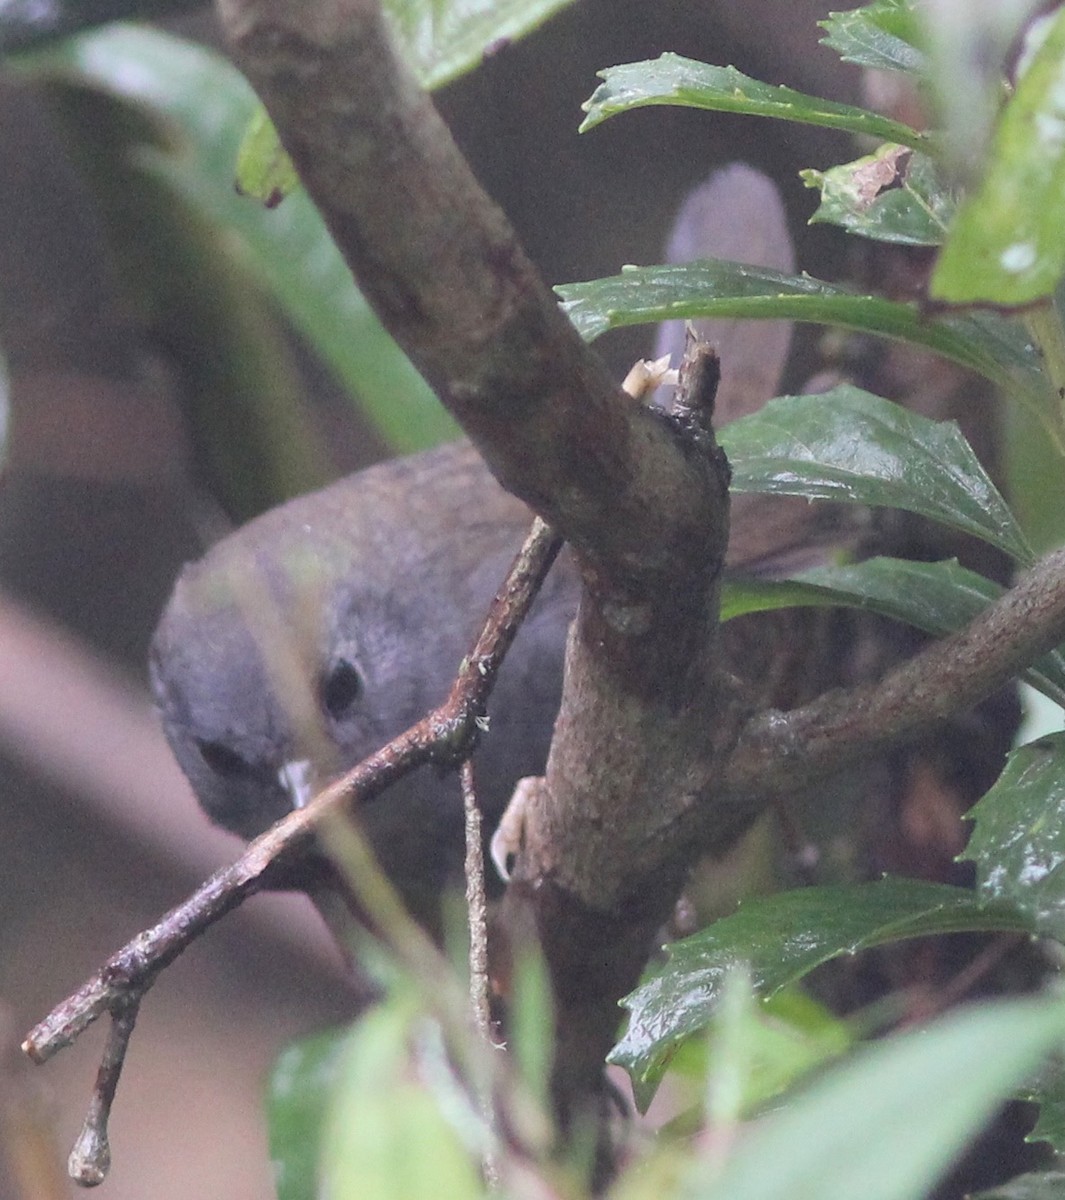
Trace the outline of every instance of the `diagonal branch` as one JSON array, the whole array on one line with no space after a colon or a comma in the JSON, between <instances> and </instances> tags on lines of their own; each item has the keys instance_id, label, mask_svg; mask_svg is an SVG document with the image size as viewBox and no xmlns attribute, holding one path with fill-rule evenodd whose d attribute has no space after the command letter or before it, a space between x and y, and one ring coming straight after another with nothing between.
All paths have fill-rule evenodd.
<instances>
[{"instance_id":1,"label":"diagonal branch","mask_svg":"<svg viewBox=\"0 0 1065 1200\"><path fill-rule=\"evenodd\" d=\"M764 712L750 719L724 770L723 789L741 795L792 790L847 766L886 745L898 743L926 730L930 723L946 719L973 706L1046 653L1065 642L1065 551L1059 550L1045 556L964 630L931 644L876 683L827 693L808 705L788 713Z\"/></svg>"}]
</instances>

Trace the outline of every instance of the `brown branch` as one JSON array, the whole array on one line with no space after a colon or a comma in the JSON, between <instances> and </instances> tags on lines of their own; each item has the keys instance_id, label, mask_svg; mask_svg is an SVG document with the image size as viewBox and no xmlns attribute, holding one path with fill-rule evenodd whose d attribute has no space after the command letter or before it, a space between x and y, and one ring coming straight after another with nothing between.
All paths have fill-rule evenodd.
<instances>
[{"instance_id":1,"label":"brown branch","mask_svg":"<svg viewBox=\"0 0 1065 1200\"><path fill-rule=\"evenodd\" d=\"M551 522L575 549L586 586L567 653L566 683L541 805L530 814L529 862L521 874L537 879L534 905L557 993L560 1033L556 1098L563 1118L599 1107L601 1062L614 1030L617 998L636 979L658 920L669 910L686 867L659 831L673 827L735 733L732 705L716 670L718 582L728 536L727 466L715 447L709 420L712 396L700 396L674 419L623 396L562 314L499 211L481 191L439 117L395 53L375 0L218 0L234 53L270 113L284 144L363 290L382 320L471 437L502 484ZM618 917L619 892L638 903ZM576 961L590 936L597 954ZM709 718L718 732L708 744L704 729Z\"/></svg>"},{"instance_id":2,"label":"brown branch","mask_svg":"<svg viewBox=\"0 0 1065 1200\"><path fill-rule=\"evenodd\" d=\"M183 903L109 959L95 976L57 1007L26 1036L22 1050L41 1064L72 1042L100 1016L130 1012L152 985L159 973L211 925L255 893L269 886L309 852L317 832L341 810L367 804L404 774L428 761L453 762L468 756L476 740L500 666L562 544L544 523L537 521L493 602L483 627L444 704L330 786L304 808L296 810L249 845L237 862L218 872Z\"/></svg>"},{"instance_id":3,"label":"brown branch","mask_svg":"<svg viewBox=\"0 0 1065 1200\"><path fill-rule=\"evenodd\" d=\"M929 725L969 709L1044 654L1065 642L1065 550L1047 554L997 601L989 606L962 631L933 643L875 683L828 693L790 713L764 712L750 719L724 770L721 791L749 798L755 794L796 789L841 769L884 746L906 740L927 729Z\"/></svg>"}]
</instances>

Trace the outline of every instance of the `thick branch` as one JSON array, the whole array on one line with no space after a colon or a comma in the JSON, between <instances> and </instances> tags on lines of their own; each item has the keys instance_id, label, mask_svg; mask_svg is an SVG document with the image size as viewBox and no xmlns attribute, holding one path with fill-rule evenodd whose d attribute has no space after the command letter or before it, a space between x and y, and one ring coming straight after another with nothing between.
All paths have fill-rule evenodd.
<instances>
[{"instance_id":1,"label":"thick branch","mask_svg":"<svg viewBox=\"0 0 1065 1200\"><path fill-rule=\"evenodd\" d=\"M501 482L541 514L609 580L618 561L644 573L646 591L674 574L696 552L695 531L703 528L706 486L697 465L680 456L671 429L650 411L626 401L595 355L584 346L527 258L503 215L481 190L437 113L394 51L376 0L218 0L237 57L271 114L279 134L363 290L389 329L468 432ZM672 513L654 540L646 537L649 518Z\"/></svg>"}]
</instances>

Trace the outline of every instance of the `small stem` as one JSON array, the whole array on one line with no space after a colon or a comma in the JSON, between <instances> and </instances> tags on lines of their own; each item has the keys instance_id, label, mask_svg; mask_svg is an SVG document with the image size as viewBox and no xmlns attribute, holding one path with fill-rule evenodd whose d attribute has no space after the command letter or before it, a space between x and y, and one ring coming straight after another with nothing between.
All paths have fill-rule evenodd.
<instances>
[{"instance_id":1,"label":"small stem","mask_svg":"<svg viewBox=\"0 0 1065 1200\"><path fill-rule=\"evenodd\" d=\"M487 909L481 814L476 795L472 759L467 759L462 765L460 774L464 806L466 845L465 870L470 944L469 951L469 982L470 1004L475 1029L482 1042L487 1055L495 1048L492 1036L489 999ZM482 1159L482 1167L486 1183L491 1190L499 1190L500 1175L495 1150L497 1132L492 1100L492 1084L490 1075L474 1081L489 1137Z\"/></svg>"},{"instance_id":2,"label":"small stem","mask_svg":"<svg viewBox=\"0 0 1065 1200\"><path fill-rule=\"evenodd\" d=\"M73 1181L83 1187L94 1187L104 1182L111 1165L111 1157L107 1125L130 1038L136 1023L140 1000L138 995L112 1014L112 1022L89 1108L80 1134L69 1156L68 1173Z\"/></svg>"}]
</instances>

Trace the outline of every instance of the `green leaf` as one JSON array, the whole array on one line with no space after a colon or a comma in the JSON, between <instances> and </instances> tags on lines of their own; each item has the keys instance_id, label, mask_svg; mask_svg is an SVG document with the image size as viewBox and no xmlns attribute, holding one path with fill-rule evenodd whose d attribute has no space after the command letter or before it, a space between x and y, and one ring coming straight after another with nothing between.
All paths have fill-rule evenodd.
<instances>
[{"instance_id":1,"label":"green leaf","mask_svg":"<svg viewBox=\"0 0 1065 1200\"><path fill-rule=\"evenodd\" d=\"M762 268L717 259L694 264L623 268L620 275L557 287L565 310L583 337L590 341L614 328L673 319L723 318L796 320L838 326L927 347L987 377L1030 409L1061 446L1065 446L1065 432L1057 400L1043 370L1040 356L1020 323L991 314L951 315L930 319L914 304L900 303L869 295L858 295L842 287L806 276L788 276Z\"/></svg>"},{"instance_id":2,"label":"green leaf","mask_svg":"<svg viewBox=\"0 0 1065 1200\"><path fill-rule=\"evenodd\" d=\"M919 29L912 0L875 0L875 2L854 10L830 13L828 18L817 23L828 32L821 42L839 53L843 61L878 70L920 73L925 65L924 55L918 47Z\"/></svg>"},{"instance_id":3,"label":"green leaf","mask_svg":"<svg viewBox=\"0 0 1065 1200\"><path fill-rule=\"evenodd\" d=\"M720 431L719 439L732 464L732 491L759 492L900 508L920 514L983 539L1023 563L1031 563L1035 557L1011 513L954 422L935 422L848 384L823 394L782 397L771 401L759 411L732 422Z\"/></svg>"},{"instance_id":4,"label":"green leaf","mask_svg":"<svg viewBox=\"0 0 1065 1200\"><path fill-rule=\"evenodd\" d=\"M638 1104L645 1108L679 1043L708 1024L718 1004L724 978L740 962L750 965L754 987L768 998L832 958L903 938L952 932L986 930L1030 931L1028 920L1005 904L987 905L969 890L911 880L886 878L876 883L802 889L745 902L735 914L718 921L704 930L669 947L669 959L624 1001L631 1014L627 1031L609 1059L630 1071Z\"/></svg>"},{"instance_id":5,"label":"green leaf","mask_svg":"<svg viewBox=\"0 0 1065 1200\"><path fill-rule=\"evenodd\" d=\"M955 198L941 185L932 158L888 142L872 154L822 172L810 169L799 172L807 186L821 190L821 203L808 222L836 224L854 234L885 242L913 245L940 245L954 213Z\"/></svg>"},{"instance_id":6,"label":"green leaf","mask_svg":"<svg viewBox=\"0 0 1065 1200\"><path fill-rule=\"evenodd\" d=\"M1065 1172L1058 1171L1028 1172L992 1189L972 1194L971 1200L1060 1200L1065 1193Z\"/></svg>"},{"instance_id":7,"label":"green leaf","mask_svg":"<svg viewBox=\"0 0 1065 1200\"><path fill-rule=\"evenodd\" d=\"M384 9L423 87L435 89L478 66L486 57L532 31L554 14L570 4L573 0L385 0Z\"/></svg>"},{"instance_id":8,"label":"green leaf","mask_svg":"<svg viewBox=\"0 0 1065 1200\"><path fill-rule=\"evenodd\" d=\"M288 316L358 400L360 407L394 450L413 451L454 436L455 427L423 380L383 328L357 289L313 205L301 191L270 212L233 192L233 167L240 141L257 101L246 82L219 54L147 28L115 26L71 40L54 58L121 95L143 103L172 119L186 137L185 155L157 154L151 162L210 221L228 230L231 240Z\"/></svg>"},{"instance_id":9,"label":"green leaf","mask_svg":"<svg viewBox=\"0 0 1065 1200\"><path fill-rule=\"evenodd\" d=\"M706 1153L677 1194L696 1200L766 1200L767 1196L826 1200L921 1200L1016 1086L1065 1038L1065 1006L1058 997L995 1002L949 1015L922 1028L869 1045L818 1079L778 1112L769 1115L737 1139L723 1165L720 1154Z\"/></svg>"},{"instance_id":10,"label":"green leaf","mask_svg":"<svg viewBox=\"0 0 1065 1200\"><path fill-rule=\"evenodd\" d=\"M1017 1098L1037 1104L1040 1108L1036 1123L1025 1140L1032 1143L1044 1141L1051 1145L1058 1154L1065 1152L1065 1061L1060 1054L1052 1059L1018 1091Z\"/></svg>"},{"instance_id":11,"label":"green leaf","mask_svg":"<svg viewBox=\"0 0 1065 1200\"><path fill-rule=\"evenodd\" d=\"M795 1084L803 1076L851 1049L854 1037L847 1026L796 989L780 993L769 1001L761 1001L754 993L747 968L739 966L725 978L720 1002L708 1031L708 1056L702 1072L709 1095L706 1114L712 1126L728 1125L746 1117Z\"/></svg>"},{"instance_id":12,"label":"green leaf","mask_svg":"<svg viewBox=\"0 0 1065 1200\"><path fill-rule=\"evenodd\" d=\"M977 887L987 901L1007 901L1028 917L1035 932L1065 943L1065 734L1053 734L1014 750L996 784L967 815L976 823L963 857L976 863Z\"/></svg>"},{"instance_id":13,"label":"green leaf","mask_svg":"<svg viewBox=\"0 0 1065 1200\"><path fill-rule=\"evenodd\" d=\"M274 208L287 196L298 188L300 181L293 164L281 145L275 128L264 107L259 105L252 115L239 149L235 166L236 183L240 194L258 200L268 208Z\"/></svg>"},{"instance_id":14,"label":"green leaf","mask_svg":"<svg viewBox=\"0 0 1065 1200\"><path fill-rule=\"evenodd\" d=\"M619 65L597 73L603 81L583 107L587 115L579 128L582 133L621 113L652 105L672 105L774 118L837 129L883 141L897 142L918 149L929 146L930 138L905 125L857 107L807 95L783 86L768 85L745 75L733 67L719 67L667 53L655 60Z\"/></svg>"},{"instance_id":15,"label":"green leaf","mask_svg":"<svg viewBox=\"0 0 1065 1200\"><path fill-rule=\"evenodd\" d=\"M799 606L831 607L840 606L874 612L909 624L939 637L963 628L1004 591L1000 585L951 561L927 563L882 556L851 565L816 568L786 580L747 579L731 575L725 579L722 598L722 621L745 613ZM1065 706L1065 654L1057 649L1044 656L1023 675L1024 680L1057 703Z\"/></svg>"},{"instance_id":16,"label":"green leaf","mask_svg":"<svg viewBox=\"0 0 1065 1200\"><path fill-rule=\"evenodd\" d=\"M266 1102L270 1154L278 1200L318 1200L317 1174L320 1138L323 1120L340 1077L348 1036L348 1029L330 1031L292 1044L281 1053L269 1077Z\"/></svg>"},{"instance_id":17,"label":"green leaf","mask_svg":"<svg viewBox=\"0 0 1065 1200\"><path fill-rule=\"evenodd\" d=\"M937 300L953 304L984 303L999 306L1022 306L1050 296L1065 273L1065 239L1060 235L1065 219L1065 10L1059 11L1049 26L1047 34L1002 112L993 138L987 171L978 187L961 205L930 282L930 295Z\"/></svg>"},{"instance_id":18,"label":"green leaf","mask_svg":"<svg viewBox=\"0 0 1065 1200\"><path fill-rule=\"evenodd\" d=\"M393 1002L379 1005L362 1017L350 1034L341 1064L341 1075L322 1134L321 1195L376 1200L470 1200L486 1195L477 1162L463 1135L474 1114L462 1110L469 1098L450 1079L451 1070L437 1027L406 1004Z\"/></svg>"}]
</instances>

